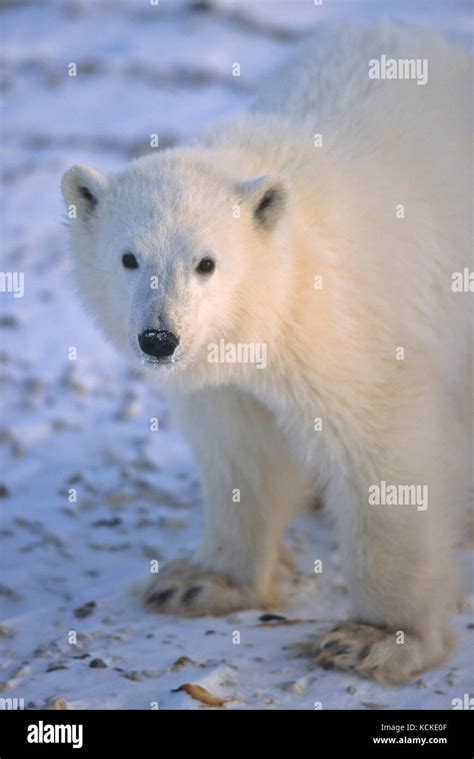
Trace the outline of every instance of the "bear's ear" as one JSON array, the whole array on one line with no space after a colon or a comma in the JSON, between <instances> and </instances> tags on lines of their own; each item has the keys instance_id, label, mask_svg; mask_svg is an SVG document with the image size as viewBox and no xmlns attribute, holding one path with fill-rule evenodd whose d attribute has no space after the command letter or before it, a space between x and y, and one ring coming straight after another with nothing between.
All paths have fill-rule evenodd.
<instances>
[{"instance_id":1,"label":"bear's ear","mask_svg":"<svg viewBox=\"0 0 474 759\"><path fill-rule=\"evenodd\" d=\"M108 182L106 177L89 167L81 165L74 165L65 173L62 179L61 185L63 196L67 206L75 206L77 210L77 217L85 222L94 212L100 202L101 197L107 187Z\"/></svg>"},{"instance_id":2,"label":"bear's ear","mask_svg":"<svg viewBox=\"0 0 474 759\"><path fill-rule=\"evenodd\" d=\"M272 229L283 216L287 210L288 200L288 191L284 181L279 175L267 175L243 183L242 188L244 196L247 202L251 203L254 222L257 228L268 231Z\"/></svg>"}]
</instances>

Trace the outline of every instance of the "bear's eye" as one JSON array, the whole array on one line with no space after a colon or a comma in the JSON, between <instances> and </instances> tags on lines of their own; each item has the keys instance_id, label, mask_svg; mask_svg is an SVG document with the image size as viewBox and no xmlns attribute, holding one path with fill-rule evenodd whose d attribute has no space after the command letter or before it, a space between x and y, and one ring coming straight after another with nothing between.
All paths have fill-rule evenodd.
<instances>
[{"instance_id":1,"label":"bear's eye","mask_svg":"<svg viewBox=\"0 0 474 759\"><path fill-rule=\"evenodd\" d=\"M205 256L207 257L202 258L196 267L196 271L200 274L209 274L213 272L215 268L215 261L211 257Z\"/></svg>"},{"instance_id":2,"label":"bear's eye","mask_svg":"<svg viewBox=\"0 0 474 759\"><path fill-rule=\"evenodd\" d=\"M130 269L137 269L139 265L137 260L134 254L128 252L123 254L122 259L122 263L125 268Z\"/></svg>"}]
</instances>

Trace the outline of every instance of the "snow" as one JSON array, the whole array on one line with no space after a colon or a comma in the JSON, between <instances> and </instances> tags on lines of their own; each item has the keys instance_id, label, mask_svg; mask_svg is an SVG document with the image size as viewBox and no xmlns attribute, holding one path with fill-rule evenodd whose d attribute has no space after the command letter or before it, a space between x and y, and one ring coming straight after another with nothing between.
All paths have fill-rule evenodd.
<instances>
[{"instance_id":1,"label":"snow","mask_svg":"<svg viewBox=\"0 0 474 759\"><path fill-rule=\"evenodd\" d=\"M25 272L25 297L0 294L0 374L3 402L0 436L2 459L0 542L0 694L23 699L29 708L40 708L52 697L65 698L70 708L210 709L176 688L190 681L225 699L227 709L313 709L318 702L324 709L411 708L451 709L451 700L473 690L470 648L474 627L467 607L453 622L460 644L448 663L406 687L384 687L344 674L315 668L296 646L345 616L348 605L333 526L327 513L303 514L288 531L300 572L290 590L288 607L274 610L288 621L261 623L262 610L245 611L222 619L185 620L148 613L136 597L136 584L149 577L150 563L193 554L203 526L197 474L186 442L170 421L164 399L112 351L83 312L73 293L59 184L63 171L77 160L110 171L149 149L150 134L158 133L163 144L192 136L205 124L247 105L261 75L282 59L305 30L327 17L359 19L386 15L435 25L465 40L472 28L468 2L437 3L337 2L318 7L312 2L240 2L236 0L210 3L208 11L192 10L189 2L162 0L157 7L138 0L8 3L3 10L3 107L2 270ZM314 559L323 559L323 575L313 574ZM90 615L77 617L74 611L90 602ZM232 63L241 63L242 77L231 77ZM78 77L67 76L70 62L77 63ZM151 419L159 419L159 430L151 432ZM77 360L69 360L70 347L77 349ZM98 658L107 666L88 666Z\"/></svg>"}]
</instances>

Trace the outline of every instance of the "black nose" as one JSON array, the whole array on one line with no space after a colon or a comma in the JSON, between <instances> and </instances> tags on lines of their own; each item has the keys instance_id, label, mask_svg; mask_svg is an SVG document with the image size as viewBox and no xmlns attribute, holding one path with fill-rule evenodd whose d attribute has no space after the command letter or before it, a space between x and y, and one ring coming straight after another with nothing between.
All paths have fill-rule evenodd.
<instances>
[{"instance_id":1,"label":"black nose","mask_svg":"<svg viewBox=\"0 0 474 759\"><path fill-rule=\"evenodd\" d=\"M159 359L171 356L174 352L179 343L179 338L169 331L161 330L146 330L139 335L138 340L141 350L146 354Z\"/></svg>"}]
</instances>

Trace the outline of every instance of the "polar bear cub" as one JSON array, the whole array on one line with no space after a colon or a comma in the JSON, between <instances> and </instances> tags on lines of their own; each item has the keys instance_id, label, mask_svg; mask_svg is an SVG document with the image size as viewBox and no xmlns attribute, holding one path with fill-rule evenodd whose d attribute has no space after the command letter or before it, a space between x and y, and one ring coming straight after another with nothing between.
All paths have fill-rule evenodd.
<instances>
[{"instance_id":1,"label":"polar bear cub","mask_svg":"<svg viewBox=\"0 0 474 759\"><path fill-rule=\"evenodd\" d=\"M78 211L70 227L77 281L85 303L113 344L166 390L191 443L202 478L208 520L204 540L192 561L176 560L165 567L147 591L147 603L159 612L189 615L214 614L276 602L279 570L289 562L281 537L289 519L305 505L308 490L317 488L336 515L354 616L314 642L315 661L383 681L402 682L442 660L451 646L447 622L458 589L454 546L459 513L468 500L472 446L471 314L468 288L453 287L454 277L473 267L468 244L470 181L469 61L467 54L433 34L385 25L374 27L323 29L301 46L294 58L262 86L262 94L248 113L211 129L192 144L139 159L119 174L107 177L86 166L73 166L62 178L65 203Z\"/></svg>"}]
</instances>

